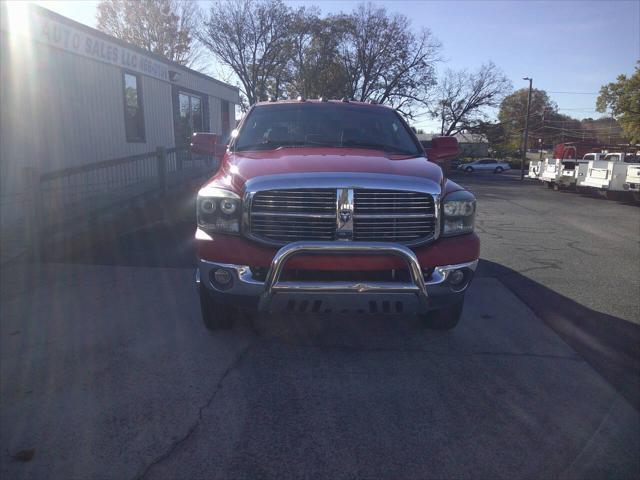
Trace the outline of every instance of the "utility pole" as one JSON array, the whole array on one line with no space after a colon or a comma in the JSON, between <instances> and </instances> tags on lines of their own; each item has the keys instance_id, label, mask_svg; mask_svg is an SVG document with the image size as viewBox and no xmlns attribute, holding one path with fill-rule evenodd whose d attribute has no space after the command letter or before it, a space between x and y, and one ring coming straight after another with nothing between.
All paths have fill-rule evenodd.
<instances>
[{"instance_id":1,"label":"utility pole","mask_svg":"<svg viewBox=\"0 0 640 480\"><path fill-rule=\"evenodd\" d=\"M542 150L544 143L543 139L544 137L544 126L545 116L547 109L547 107L543 107L542 116L541 130L541 134L542 138L539 138L539 160L542 161L542 158L543 154Z\"/></svg>"},{"instance_id":2,"label":"utility pole","mask_svg":"<svg viewBox=\"0 0 640 480\"><path fill-rule=\"evenodd\" d=\"M445 113L446 100L443 99L441 102L441 136L444 136Z\"/></svg>"},{"instance_id":3,"label":"utility pole","mask_svg":"<svg viewBox=\"0 0 640 480\"><path fill-rule=\"evenodd\" d=\"M522 151L521 166L521 181L525 180L524 179L524 166L526 158L527 147L528 143L528 128L530 109L532 90L532 78L528 77L524 77L523 80L529 80L529 87L527 105L525 123L525 127L523 145Z\"/></svg>"}]
</instances>

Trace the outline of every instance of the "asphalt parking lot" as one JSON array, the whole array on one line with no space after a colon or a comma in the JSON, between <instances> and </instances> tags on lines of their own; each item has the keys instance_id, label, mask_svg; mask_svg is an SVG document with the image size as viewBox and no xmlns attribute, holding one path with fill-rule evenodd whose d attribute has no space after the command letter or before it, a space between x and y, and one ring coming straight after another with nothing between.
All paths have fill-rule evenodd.
<instances>
[{"instance_id":1,"label":"asphalt parking lot","mask_svg":"<svg viewBox=\"0 0 640 480\"><path fill-rule=\"evenodd\" d=\"M482 265L468 296L461 327L447 333L424 330L413 317L244 317L233 330L211 335L202 328L193 280L192 221L188 213L153 219L129 234L102 237L73 250L50 255L45 263L31 266L32 276L19 264L3 270L0 384L1 399L2 478L381 478L639 478L640 426L637 371L619 371L600 359L599 339L612 331L634 334L638 311L639 209L635 206L547 190L535 184L520 185L513 175L477 175L458 178L479 197L478 230L482 238ZM27 448L36 450L31 462L18 462L10 456ZM582 331L580 322L601 327Z\"/></svg>"}]
</instances>

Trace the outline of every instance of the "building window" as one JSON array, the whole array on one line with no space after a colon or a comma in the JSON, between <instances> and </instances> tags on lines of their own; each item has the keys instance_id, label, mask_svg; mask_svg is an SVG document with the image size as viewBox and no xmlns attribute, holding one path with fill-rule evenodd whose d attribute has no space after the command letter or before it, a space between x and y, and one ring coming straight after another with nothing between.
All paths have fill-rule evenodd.
<instances>
[{"instance_id":1,"label":"building window","mask_svg":"<svg viewBox=\"0 0 640 480\"><path fill-rule=\"evenodd\" d=\"M178 92L179 116L179 122L178 126L179 134L184 144L188 144L193 133L203 131L203 114L202 97L182 92Z\"/></svg>"},{"instance_id":2,"label":"building window","mask_svg":"<svg viewBox=\"0 0 640 480\"><path fill-rule=\"evenodd\" d=\"M123 77L124 102L125 116L125 129L127 142L144 142L145 138L144 117L142 103L142 94L139 76L130 73L124 72Z\"/></svg>"},{"instance_id":3,"label":"building window","mask_svg":"<svg viewBox=\"0 0 640 480\"><path fill-rule=\"evenodd\" d=\"M228 101L222 99L221 103L222 115L222 135L225 136L231 131L230 112L229 110L230 106Z\"/></svg>"}]
</instances>

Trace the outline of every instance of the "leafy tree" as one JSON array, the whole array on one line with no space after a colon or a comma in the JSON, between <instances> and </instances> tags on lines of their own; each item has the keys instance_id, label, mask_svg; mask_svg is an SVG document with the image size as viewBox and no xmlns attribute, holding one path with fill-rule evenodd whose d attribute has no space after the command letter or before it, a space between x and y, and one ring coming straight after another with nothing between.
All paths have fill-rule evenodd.
<instances>
[{"instance_id":1,"label":"leafy tree","mask_svg":"<svg viewBox=\"0 0 640 480\"><path fill-rule=\"evenodd\" d=\"M616 82L605 85L601 87L599 96L596 102L597 111L603 113L610 109L613 115L619 123L626 137L633 143L640 142L640 61L638 61L634 74L628 78L626 75L619 75Z\"/></svg>"},{"instance_id":2,"label":"leafy tree","mask_svg":"<svg viewBox=\"0 0 640 480\"><path fill-rule=\"evenodd\" d=\"M492 61L484 64L475 72L447 70L437 89L437 95L440 100L431 111L433 117L440 117L442 124L442 134L451 135L471 129L487 119L486 109L498 107L505 96L512 88L511 82L496 66Z\"/></svg>"},{"instance_id":3,"label":"leafy tree","mask_svg":"<svg viewBox=\"0 0 640 480\"><path fill-rule=\"evenodd\" d=\"M293 53L290 64L290 73L288 89L290 97L301 95L307 98L323 97L328 98L340 98L348 95L346 88L348 81L347 73L339 57L339 50L345 39L349 23L345 15L338 15L320 19L319 12L315 9L302 8L295 13L293 28Z\"/></svg>"},{"instance_id":4,"label":"leafy tree","mask_svg":"<svg viewBox=\"0 0 640 480\"><path fill-rule=\"evenodd\" d=\"M200 15L197 3L186 0L102 0L98 5L97 22L98 29L115 37L138 46L182 65L193 66L200 58L200 49L195 37Z\"/></svg>"},{"instance_id":5,"label":"leafy tree","mask_svg":"<svg viewBox=\"0 0 640 480\"><path fill-rule=\"evenodd\" d=\"M243 0L239 1L221 0L212 4L200 38L201 41L222 64L232 69L240 81L242 93L246 96L250 105L267 98L268 93L276 94L283 90L281 86L288 77L287 68L292 50L292 36L293 16L291 10L280 0Z\"/></svg>"},{"instance_id":6,"label":"leafy tree","mask_svg":"<svg viewBox=\"0 0 640 480\"><path fill-rule=\"evenodd\" d=\"M522 134L524 130L527 107L528 88L524 88L518 90L504 98L501 103L498 115L499 121L503 128L505 148L516 149L521 148L522 138ZM551 101L547 93L543 90L533 89L531 99L529 125L530 131L534 130L542 125L542 115L545 114L545 121L550 112L557 112L557 105ZM530 135L531 140L534 141L533 135Z\"/></svg>"},{"instance_id":7,"label":"leafy tree","mask_svg":"<svg viewBox=\"0 0 640 480\"><path fill-rule=\"evenodd\" d=\"M617 121L611 117L602 117L597 119L587 118L581 120L581 127L588 139L595 139L596 142L608 144L619 144L625 141L622 129Z\"/></svg>"}]
</instances>

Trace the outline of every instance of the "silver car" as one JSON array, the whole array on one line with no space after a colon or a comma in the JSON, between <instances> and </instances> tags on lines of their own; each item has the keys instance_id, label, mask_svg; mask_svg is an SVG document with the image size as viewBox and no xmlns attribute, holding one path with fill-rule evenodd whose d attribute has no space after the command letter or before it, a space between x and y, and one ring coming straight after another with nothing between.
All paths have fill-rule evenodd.
<instances>
[{"instance_id":1,"label":"silver car","mask_svg":"<svg viewBox=\"0 0 640 480\"><path fill-rule=\"evenodd\" d=\"M501 161L494 159L480 159L469 163L465 163L460 165L458 169L463 171L467 173L471 173L475 171L491 171L495 173L502 173L503 171L510 170L510 166L508 162Z\"/></svg>"}]
</instances>

